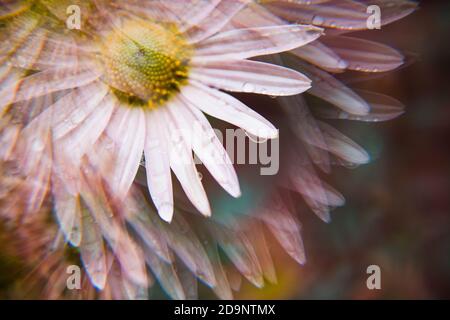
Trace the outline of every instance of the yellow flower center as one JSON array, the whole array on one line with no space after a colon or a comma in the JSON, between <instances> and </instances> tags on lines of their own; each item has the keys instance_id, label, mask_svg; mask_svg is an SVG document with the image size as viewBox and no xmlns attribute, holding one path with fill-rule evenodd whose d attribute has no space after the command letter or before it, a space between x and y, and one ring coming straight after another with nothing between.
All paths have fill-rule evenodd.
<instances>
[{"instance_id":1,"label":"yellow flower center","mask_svg":"<svg viewBox=\"0 0 450 320\"><path fill-rule=\"evenodd\" d=\"M103 43L101 53L101 57L105 70L105 78L118 98L133 106L156 108L164 104L179 91L180 87L187 83L189 62L192 55L192 49L183 37L176 27L148 22L134 21L128 21L121 27L110 32Z\"/></svg>"}]
</instances>

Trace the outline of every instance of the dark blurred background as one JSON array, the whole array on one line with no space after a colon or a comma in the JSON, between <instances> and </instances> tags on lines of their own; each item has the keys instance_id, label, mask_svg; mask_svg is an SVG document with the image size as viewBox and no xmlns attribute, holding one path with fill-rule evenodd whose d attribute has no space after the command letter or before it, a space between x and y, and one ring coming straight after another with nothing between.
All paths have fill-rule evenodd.
<instances>
[{"instance_id":1,"label":"dark blurred background","mask_svg":"<svg viewBox=\"0 0 450 320\"><path fill-rule=\"evenodd\" d=\"M353 84L351 86L391 95L406 105L406 113L393 121L374 124L347 122L337 126L370 152L372 160L370 164L351 170L343 168L335 170L329 181L347 197L346 206L334 210L331 224L324 224L309 212L302 215L303 234L308 261L304 267L299 267L280 250L276 261L280 284L260 290L245 286L239 298L271 298L352 299L375 298L385 299L450 298L450 53L450 1L421 1L419 10L406 18L378 31L365 32L362 36L394 46L406 54L407 62L405 66L384 76ZM366 286L366 268L373 263L381 268L381 290L368 290Z\"/></svg>"}]
</instances>

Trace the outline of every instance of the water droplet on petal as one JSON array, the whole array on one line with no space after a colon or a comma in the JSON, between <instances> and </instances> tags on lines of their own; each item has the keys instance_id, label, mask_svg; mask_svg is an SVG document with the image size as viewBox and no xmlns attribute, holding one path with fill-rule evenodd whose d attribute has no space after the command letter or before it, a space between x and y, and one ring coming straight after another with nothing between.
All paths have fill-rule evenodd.
<instances>
[{"instance_id":1,"label":"water droplet on petal","mask_svg":"<svg viewBox=\"0 0 450 320\"><path fill-rule=\"evenodd\" d=\"M324 22L324 18L320 16L314 16L312 20L312 24L317 25L322 25Z\"/></svg>"},{"instance_id":2,"label":"water droplet on petal","mask_svg":"<svg viewBox=\"0 0 450 320\"><path fill-rule=\"evenodd\" d=\"M249 83L245 83L243 86L243 91L246 92L251 93L255 91L255 88L253 84Z\"/></svg>"}]
</instances>

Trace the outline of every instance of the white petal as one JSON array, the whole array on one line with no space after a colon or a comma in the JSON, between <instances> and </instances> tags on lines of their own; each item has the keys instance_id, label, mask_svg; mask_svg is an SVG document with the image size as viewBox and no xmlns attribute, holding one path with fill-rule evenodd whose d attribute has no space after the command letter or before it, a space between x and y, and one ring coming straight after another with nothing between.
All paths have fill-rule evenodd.
<instances>
[{"instance_id":1,"label":"white petal","mask_svg":"<svg viewBox=\"0 0 450 320\"><path fill-rule=\"evenodd\" d=\"M290 52L294 55L323 69L332 72L342 72L348 67L348 63L340 57L332 50L318 40L303 46L295 49Z\"/></svg>"},{"instance_id":2,"label":"white petal","mask_svg":"<svg viewBox=\"0 0 450 320\"><path fill-rule=\"evenodd\" d=\"M195 63L241 59L244 59L256 56L278 53L291 50L306 44L318 38L322 34L322 29L310 26L292 25L285 25L281 26L277 26L250 28L233 30L221 33L208 39L200 44L196 49L196 56L191 60Z\"/></svg>"},{"instance_id":3,"label":"white petal","mask_svg":"<svg viewBox=\"0 0 450 320\"><path fill-rule=\"evenodd\" d=\"M254 285L260 289L264 284L261 266L253 246L244 233L232 230L225 227L221 227L213 226L211 231L212 231L218 244L240 272L245 277Z\"/></svg>"},{"instance_id":4,"label":"white petal","mask_svg":"<svg viewBox=\"0 0 450 320\"><path fill-rule=\"evenodd\" d=\"M370 111L370 107L367 102L344 84L326 72L319 69L311 65L301 64L296 60L297 64L306 75L313 80L312 88L308 92L308 93L326 101L349 113L356 115L367 115Z\"/></svg>"},{"instance_id":5,"label":"white petal","mask_svg":"<svg viewBox=\"0 0 450 320\"><path fill-rule=\"evenodd\" d=\"M404 58L402 54L396 50L386 45L375 42L357 38L340 36L336 36L334 37L324 37L325 44L330 47L333 51L348 63L348 69L353 70L367 72L384 72L396 69L404 63Z\"/></svg>"},{"instance_id":6,"label":"white petal","mask_svg":"<svg viewBox=\"0 0 450 320\"><path fill-rule=\"evenodd\" d=\"M166 133L170 140L169 142L170 148L170 164L173 171L179 180L184 191L189 199L193 204L204 216L211 216L211 211L207 196L200 180L199 175L193 160L191 146L188 140L188 137L184 136L182 130L179 125L179 122L185 120L183 119L176 120L167 110L163 110L162 114L168 127L167 133ZM179 106L174 103L174 108Z\"/></svg>"},{"instance_id":7,"label":"white petal","mask_svg":"<svg viewBox=\"0 0 450 320\"><path fill-rule=\"evenodd\" d=\"M107 271L105 252L102 236L98 227L95 223L87 208L83 208L82 219L83 236L80 245L80 252L82 261L85 268L93 285L99 289L103 289L106 283Z\"/></svg>"},{"instance_id":8,"label":"white petal","mask_svg":"<svg viewBox=\"0 0 450 320\"><path fill-rule=\"evenodd\" d=\"M143 193L137 188L133 188L131 191L131 196L127 200L128 205L126 209L127 218L127 222L134 230L142 241L143 247L148 247L149 250L166 262L171 262L173 258L171 253L164 238L164 228L163 224L157 216L153 214L152 210L147 201Z\"/></svg>"},{"instance_id":9,"label":"white petal","mask_svg":"<svg viewBox=\"0 0 450 320\"><path fill-rule=\"evenodd\" d=\"M116 99L110 95L107 95L95 108L95 110L87 117L83 123L63 137L60 141L56 142L69 153L74 161L79 160L85 153L89 151L105 129L109 122L111 116L117 103Z\"/></svg>"},{"instance_id":10,"label":"white petal","mask_svg":"<svg viewBox=\"0 0 450 320\"><path fill-rule=\"evenodd\" d=\"M275 96L293 95L301 93L307 90L311 87L311 82L307 77L296 71L275 65L261 62L247 60L237 61L232 61L212 63L201 65L191 70L190 77L205 84L228 91L257 93Z\"/></svg>"},{"instance_id":11,"label":"white petal","mask_svg":"<svg viewBox=\"0 0 450 320\"><path fill-rule=\"evenodd\" d=\"M144 150L145 154L147 181L150 194L154 202L160 216L164 221L171 222L173 215L173 195L168 144L163 127L164 123L159 110L155 110L146 114L146 122L147 132Z\"/></svg>"},{"instance_id":12,"label":"white petal","mask_svg":"<svg viewBox=\"0 0 450 320\"><path fill-rule=\"evenodd\" d=\"M142 253L140 249L131 238L118 219L114 219L114 214L110 207L108 198L102 188L101 182L97 180L94 173L87 175L82 189L84 202L89 209L91 215L102 236L108 243L109 247L112 251L120 264L123 273L136 284L147 286L147 277L145 269L145 264L143 260Z\"/></svg>"},{"instance_id":13,"label":"white petal","mask_svg":"<svg viewBox=\"0 0 450 320\"><path fill-rule=\"evenodd\" d=\"M370 156L364 149L349 138L331 126L321 121L319 124L323 132L327 147L327 150L344 160L351 163L356 164L367 164L370 160Z\"/></svg>"},{"instance_id":14,"label":"white petal","mask_svg":"<svg viewBox=\"0 0 450 320\"><path fill-rule=\"evenodd\" d=\"M36 73L8 86L3 88L0 92L0 97L8 96L8 92L16 90L15 96L9 103L21 101L48 94L54 92L72 88L76 88L93 82L101 76L101 72L92 67L90 68L73 68L46 69L47 70ZM0 105L3 105L3 98L0 98Z\"/></svg>"},{"instance_id":15,"label":"white petal","mask_svg":"<svg viewBox=\"0 0 450 320\"><path fill-rule=\"evenodd\" d=\"M192 85L186 87L182 90L182 94L190 103L209 115L220 119L235 125L247 131L251 134L261 138L269 139L278 137L278 131L271 123L236 99L226 94L214 89L208 87L194 81L191 81Z\"/></svg>"},{"instance_id":16,"label":"white petal","mask_svg":"<svg viewBox=\"0 0 450 320\"><path fill-rule=\"evenodd\" d=\"M211 14L216 7L222 0L198 0L196 1L162 1L163 5L165 6L177 16L183 26L179 27L182 32L189 28L199 24Z\"/></svg>"},{"instance_id":17,"label":"white petal","mask_svg":"<svg viewBox=\"0 0 450 320\"><path fill-rule=\"evenodd\" d=\"M381 94L367 91L357 90L356 93L364 99L370 106L370 113L366 115L354 115L341 110L333 109L326 107L318 109L318 113L321 117L333 119L340 119L360 121L371 122L376 122L392 120L404 113L404 105L394 98Z\"/></svg>"},{"instance_id":18,"label":"white petal","mask_svg":"<svg viewBox=\"0 0 450 320\"><path fill-rule=\"evenodd\" d=\"M142 108L129 108L125 106L117 109L107 129L108 134L112 139L116 145L117 159L111 177L107 177L111 185L112 189L116 192L119 197L124 197L127 193L136 175L143 152L145 140L145 116Z\"/></svg>"},{"instance_id":19,"label":"white petal","mask_svg":"<svg viewBox=\"0 0 450 320\"><path fill-rule=\"evenodd\" d=\"M48 109L46 111L52 113L52 128L53 138L56 139L60 138L80 125L97 107L107 93L108 88L100 82L95 82L90 85L73 90L59 100Z\"/></svg>"},{"instance_id":20,"label":"white petal","mask_svg":"<svg viewBox=\"0 0 450 320\"><path fill-rule=\"evenodd\" d=\"M197 43L211 36L221 30L233 17L237 13L248 3L252 0L228 0L226 1L220 1L216 7L208 16L203 19L199 25L195 25L194 27L187 31L187 35L191 43Z\"/></svg>"},{"instance_id":21,"label":"white petal","mask_svg":"<svg viewBox=\"0 0 450 320\"><path fill-rule=\"evenodd\" d=\"M184 118L183 121L188 125L187 129L189 130L192 137L192 144L193 150L215 179L228 193L234 197L239 197L241 194L237 175L230 159L226 151L203 113L193 106L187 106L181 105L175 110Z\"/></svg>"},{"instance_id":22,"label":"white petal","mask_svg":"<svg viewBox=\"0 0 450 320\"><path fill-rule=\"evenodd\" d=\"M300 264L305 264L306 260L304 247L301 235L301 226L299 221L295 217L290 214L289 210L278 196L276 196L272 203L263 212L260 216L268 228L286 251L288 254Z\"/></svg>"},{"instance_id":23,"label":"white petal","mask_svg":"<svg viewBox=\"0 0 450 320\"><path fill-rule=\"evenodd\" d=\"M183 219L182 215L177 215L176 217L170 226L165 225L165 232L167 243L187 268L206 284L211 287L216 286L216 281L211 263L202 243L185 219Z\"/></svg>"},{"instance_id":24,"label":"white petal","mask_svg":"<svg viewBox=\"0 0 450 320\"><path fill-rule=\"evenodd\" d=\"M54 211L58 220L59 226L65 237L66 241L70 242L73 246L77 247L80 245L82 232L81 227L81 209L78 196L72 195L65 187L61 180L54 176L52 180L53 186Z\"/></svg>"},{"instance_id":25,"label":"white petal","mask_svg":"<svg viewBox=\"0 0 450 320\"><path fill-rule=\"evenodd\" d=\"M294 190L301 194L308 205L318 217L325 222L331 222L330 209L331 204L330 204L327 197L326 191L321 180L318 176L312 164L306 164L301 157L298 162L293 164L289 170L290 174L290 181L292 184ZM301 166L297 164L301 162Z\"/></svg>"},{"instance_id":26,"label":"white petal","mask_svg":"<svg viewBox=\"0 0 450 320\"><path fill-rule=\"evenodd\" d=\"M166 263L162 261L150 250L144 247L145 251L145 259L148 266L151 270L154 275L157 279L160 285L172 299L181 300L185 300L186 296L182 286L179 279L176 271L171 263Z\"/></svg>"}]
</instances>

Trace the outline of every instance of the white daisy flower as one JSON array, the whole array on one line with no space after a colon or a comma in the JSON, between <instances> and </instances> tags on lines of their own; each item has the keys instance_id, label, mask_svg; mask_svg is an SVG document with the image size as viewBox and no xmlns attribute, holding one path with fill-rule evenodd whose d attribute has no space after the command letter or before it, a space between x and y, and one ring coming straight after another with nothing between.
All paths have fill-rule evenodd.
<instances>
[{"instance_id":1,"label":"white daisy flower","mask_svg":"<svg viewBox=\"0 0 450 320\"><path fill-rule=\"evenodd\" d=\"M220 32L222 28L248 1L235 0L231 1L196 1L188 5L184 2L149 1L144 3L129 0L126 4L98 2L87 28L88 41L68 36L60 36L44 27L37 30L33 27L39 25L41 17L34 13L19 16L15 22L22 32L24 26L30 26L28 34L20 35L30 41L44 40L42 50L5 49L12 57L5 73L15 66L26 66L37 71L26 77L2 86L1 105L4 113L9 106L31 101L45 100L42 113L36 116L22 131L22 136L33 135L33 150L46 150L46 136L50 129L53 148L62 168L79 164L83 155L91 153L94 145L101 135L106 135L111 141L115 159L113 164L101 164L100 169L112 192L120 198L125 197L136 175L143 152L145 157L149 191L161 217L170 222L173 215L173 203L171 171L176 175L189 199L204 216L211 216L211 210L192 157L193 150L221 186L234 197L240 196L238 180L231 162L208 122L205 114L221 119L245 130L253 135L267 139L277 137L277 130L272 124L235 98L221 91L257 93L278 96L298 94L310 88L310 80L300 73L280 66L249 60L253 57L281 52L302 46L318 38L321 33L321 28L292 24L282 24L264 27L234 29ZM19 30L12 27L9 36L15 35L18 43ZM59 98L50 104L47 98L56 93ZM29 148L25 148L23 158L30 160ZM194 123L200 124L200 132L192 131ZM64 177L62 182L67 186L73 178ZM205 146L203 137L209 137L211 141ZM52 54L59 55L49 61ZM55 5L49 5L50 13ZM114 15L109 11L114 6ZM199 133L202 137L191 137ZM186 10L188 14L178 15ZM77 192L74 185L71 192Z\"/></svg>"},{"instance_id":2,"label":"white daisy flower","mask_svg":"<svg viewBox=\"0 0 450 320\"><path fill-rule=\"evenodd\" d=\"M350 31L366 29L367 0L338 1L246 0L7 0L0 3L0 218L17 223L12 238L22 247L21 258L33 267L40 297L125 299L146 298L154 278L172 299L198 298L197 278L209 286L219 298L231 299L244 278L257 287L278 281L268 239L275 239L294 260L301 264L306 262L300 223L286 187L303 195L306 204L324 221L330 221L330 209L344 203L343 195L321 180L316 168L328 173L332 164L364 164L370 157L360 146L316 117L371 121L388 120L400 114L403 106L394 99L371 93L356 93L331 74L351 70L372 73L393 70L403 63L403 56L397 51L384 45L342 34ZM245 92L284 97L273 101L284 112L294 134L289 143L289 161L283 167L272 192L264 195L264 202L251 211L228 205L209 219L194 216L172 190L172 170L192 204L205 216L212 215L209 203L193 158L194 152L218 183L232 196L238 197L241 191L232 163L206 117L211 116L225 121L263 139L277 138L278 131L270 122L226 92ZM413 10L414 4L405 0L370 0L383 8L383 25L402 18ZM67 266L83 263L83 290L68 292L66 286ZM67 30L68 6L80 7L80 30ZM336 106L312 106L298 93L306 92ZM161 220L144 194L147 188ZM139 164L145 166L146 176L143 183ZM258 192L258 186L252 185L252 192ZM53 213L59 225L52 224Z\"/></svg>"}]
</instances>

